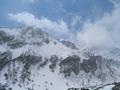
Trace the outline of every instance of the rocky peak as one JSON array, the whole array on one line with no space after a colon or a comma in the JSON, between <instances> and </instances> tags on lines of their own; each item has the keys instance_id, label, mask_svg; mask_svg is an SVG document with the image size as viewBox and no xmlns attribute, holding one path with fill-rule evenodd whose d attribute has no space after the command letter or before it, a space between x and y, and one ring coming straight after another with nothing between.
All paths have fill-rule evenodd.
<instances>
[{"instance_id":1,"label":"rocky peak","mask_svg":"<svg viewBox=\"0 0 120 90\"><path fill-rule=\"evenodd\" d=\"M5 32L2 30L0 30L0 44L8 43L9 42L13 40L15 38L13 36L9 35Z\"/></svg>"},{"instance_id":2,"label":"rocky peak","mask_svg":"<svg viewBox=\"0 0 120 90\"><path fill-rule=\"evenodd\" d=\"M48 37L47 33L43 32L40 28L28 27L23 27L20 33L20 36L26 38L43 38Z\"/></svg>"},{"instance_id":3,"label":"rocky peak","mask_svg":"<svg viewBox=\"0 0 120 90\"><path fill-rule=\"evenodd\" d=\"M19 39L25 41L26 43L33 44L40 44L44 42L47 43L49 43L49 39L47 33L43 32L40 28L26 27L22 28L22 29L19 35Z\"/></svg>"},{"instance_id":4,"label":"rocky peak","mask_svg":"<svg viewBox=\"0 0 120 90\"><path fill-rule=\"evenodd\" d=\"M72 49L78 49L75 44L69 41L64 40L60 41L66 46Z\"/></svg>"}]
</instances>

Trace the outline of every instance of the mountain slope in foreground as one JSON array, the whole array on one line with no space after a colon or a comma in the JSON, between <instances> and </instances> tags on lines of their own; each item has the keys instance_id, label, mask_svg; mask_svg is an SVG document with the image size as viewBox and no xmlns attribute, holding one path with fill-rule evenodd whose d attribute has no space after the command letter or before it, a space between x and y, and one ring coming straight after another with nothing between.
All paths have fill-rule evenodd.
<instances>
[{"instance_id":1,"label":"mountain slope in foreground","mask_svg":"<svg viewBox=\"0 0 120 90\"><path fill-rule=\"evenodd\" d=\"M119 82L120 80L120 62L119 58L120 54L120 49L115 48L103 50L96 49L92 49L92 50L87 48L83 49L78 49L72 42L66 41L59 41L50 37L47 33L43 32L41 29L29 27L26 27L22 28L16 28L12 29L8 28L0 28L0 86L1 88L5 88L5 90L66 90L69 88L74 87L79 88L83 87L90 88L94 86L107 84L108 83Z\"/></svg>"}]
</instances>

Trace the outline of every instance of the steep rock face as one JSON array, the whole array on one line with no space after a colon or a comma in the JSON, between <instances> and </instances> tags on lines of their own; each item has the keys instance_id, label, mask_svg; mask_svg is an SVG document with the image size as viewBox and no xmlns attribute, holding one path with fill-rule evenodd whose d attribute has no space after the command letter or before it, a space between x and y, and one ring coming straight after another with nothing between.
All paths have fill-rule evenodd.
<instances>
[{"instance_id":1,"label":"steep rock face","mask_svg":"<svg viewBox=\"0 0 120 90\"><path fill-rule=\"evenodd\" d=\"M30 79L30 75L31 73L30 68L34 66L39 63L39 65L42 61L42 57L41 56L37 56L28 54L23 54L18 57L12 60L15 62L22 62L23 66L23 67L20 77L22 82L24 83L26 79L30 81L32 81Z\"/></svg>"},{"instance_id":2,"label":"steep rock face","mask_svg":"<svg viewBox=\"0 0 120 90\"><path fill-rule=\"evenodd\" d=\"M20 33L18 38L21 40L26 42L27 43L32 44L35 45L33 44L41 45L43 42L48 43L49 43L49 41L47 33L43 32L41 29L37 28L29 27L25 27L27 28L23 28Z\"/></svg>"},{"instance_id":3,"label":"steep rock face","mask_svg":"<svg viewBox=\"0 0 120 90\"><path fill-rule=\"evenodd\" d=\"M50 61L51 65L50 63L49 67L54 73L54 71L58 63L59 59L59 57L55 55L54 55L52 56L51 56Z\"/></svg>"},{"instance_id":4,"label":"steep rock face","mask_svg":"<svg viewBox=\"0 0 120 90\"><path fill-rule=\"evenodd\" d=\"M74 73L77 75L79 73L80 67L80 57L79 57L75 55L71 56L70 56L62 60L59 65L60 65L61 69L61 72L65 74L65 78L67 76L70 76L72 71Z\"/></svg>"},{"instance_id":5,"label":"steep rock face","mask_svg":"<svg viewBox=\"0 0 120 90\"><path fill-rule=\"evenodd\" d=\"M12 53L9 51L5 51L7 52L0 53L0 71L11 61L12 57Z\"/></svg>"},{"instance_id":6,"label":"steep rock face","mask_svg":"<svg viewBox=\"0 0 120 90\"><path fill-rule=\"evenodd\" d=\"M0 90L12 90L12 88L8 87L10 86L4 85L3 86L0 82Z\"/></svg>"},{"instance_id":7,"label":"steep rock face","mask_svg":"<svg viewBox=\"0 0 120 90\"><path fill-rule=\"evenodd\" d=\"M102 60L101 58L103 57L99 56L91 56L87 59L84 59L82 63L80 64L81 70L84 70L85 72L86 73L90 73L88 72L94 73L95 73L95 72L97 69L97 61ZM98 64L99 64L99 63L98 62Z\"/></svg>"},{"instance_id":8,"label":"steep rock face","mask_svg":"<svg viewBox=\"0 0 120 90\"><path fill-rule=\"evenodd\" d=\"M114 90L120 90L120 83L115 83L115 86L111 89Z\"/></svg>"},{"instance_id":9,"label":"steep rock face","mask_svg":"<svg viewBox=\"0 0 120 90\"><path fill-rule=\"evenodd\" d=\"M69 41L62 40L61 42L68 47L72 49L78 49L75 44Z\"/></svg>"},{"instance_id":10,"label":"steep rock face","mask_svg":"<svg viewBox=\"0 0 120 90\"><path fill-rule=\"evenodd\" d=\"M114 74L115 76L116 74L117 73L113 71L118 69L115 68L117 67L120 68L118 65L120 64L120 62L119 61L115 61L111 59L106 59L101 56L91 56L87 59L84 59L82 63L80 65L81 70L82 70L86 73L91 73L96 77L104 81L107 79L109 78L107 77L115 78Z\"/></svg>"},{"instance_id":11,"label":"steep rock face","mask_svg":"<svg viewBox=\"0 0 120 90\"><path fill-rule=\"evenodd\" d=\"M13 49L20 48L28 44L32 45L36 45L40 46L44 44L43 43L49 44L48 43L50 42L48 37L47 33L43 32L42 30L38 28L28 27L24 27L19 30L18 28L18 32L17 30L13 30L13 32L17 32L18 33L15 35L9 35L9 34L6 29L1 29L0 32L0 44L7 44L7 46Z\"/></svg>"},{"instance_id":12,"label":"steep rock face","mask_svg":"<svg viewBox=\"0 0 120 90\"><path fill-rule=\"evenodd\" d=\"M83 60L83 62L80 62L80 60L79 56L73 55L74 56L69 56L61 61L59 65L60 65L60 72L63 73L64 76L67 77L72 77L71 75L72 71L75 75L74 77L79 77L80 74L81 76L81 72L84 72L84 77L85 75L88 79L88 81L92 80L94 78L90 78L91 76L91 75L95 78L99 79L100 81L105 82L109 80L117 80L117 78L120 74L117 68L120 68L120 61L115 61L111 59L106 59L101 56L97 55L90 56L86 59Z\"/></svg>"},{"instance_id":13,"label":"steep rock face","mask_svg":"<svg viewBox=\"0 0 120 90\"><path fill-rule=\"evenodd\" d=\"M10 42L15 38L13 36L9 35L3 31L0 31L0 44L8 43Z\"/></svg>"}]
</instances>

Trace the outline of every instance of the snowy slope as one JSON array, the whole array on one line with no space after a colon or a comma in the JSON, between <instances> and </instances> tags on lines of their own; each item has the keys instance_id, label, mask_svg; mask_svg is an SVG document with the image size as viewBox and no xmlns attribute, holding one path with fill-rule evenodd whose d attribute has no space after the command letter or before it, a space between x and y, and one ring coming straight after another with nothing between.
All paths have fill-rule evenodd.
<instances>
[{"instance_id":1,"label":"snowy slope","mask_svg":"<svg viewBox=\"0 0 120 90\"><path fill-rule=\"evenodd\" d=\"M72 48L70 47L75 47L73 43L66 41L68 42L59 42L59 41L55 39L50 37L49 35L38 28L28 27L23 27L21 28L0 28L0 80L1 78L0 84L5 85L6 85L6 88L12 88L12 90L66 90L69 88L74 87L78 88L83 87L88 87L103 84L115 82L119 82L120 80L120 70L119 72L120 67L119 54L119 49L102 49L98 50L84 49Z\"/></svg>"},{"instance_id":2,"label":"snowy slope","mask_svg":"<svg viewBox=\"0 0 120 90\"><path fill-rule=\"evenodd\" d=\"M101 89L98 90L113 90L111 89L115 86L114 85L110 85L105 87Z\"/></svg>"},{"instance_id":3,"label":"snowy slope","mask_svg":"<svg viewBox=\"0 0 120 90\"><path fill-rule=\"evenodd\" d=\"M60 55L62 57L66 57L72 53L76 52L76 50L72 50L56 40L51 38L45 33L39 29L37 29L37 30L31 27L24 27L26 28L16 29L11 29L5 28L1 28L1 30L5 32L9 35L11 35L15 37L15 39L20 40L25 43L27 43L22 47L21 47L13 49L6 45L6 43L5 43L1 45L0 44L1 51L6 51L6 49L12 50L11 51L14 53L13 56L14 54L13 58L17 57L22 53L29 50L29 49L33 51L36 54L45 56L48 55L46 56L56 55ZM46 41L44 40L48 39L48 43L46 43ZM42 36L43 33L43 38ZM41 37L40 35L41 33Z\"/></svg>"},{"instance_id":4,"label":"snowy slope","mask_svg":"<svg viewBox=\"0 0 120 90\"><path fill-rule=\"evenodd\" d=\"M26 28L15 29L1 28L0 30L6 33L6 36L14 36L14 39L16 39L26 43L25 45L18 47L12 48L9 46L8 45L9 42L5 42L1 44L0 45L0 52L3 53L9 50L11 53L12 51L12 58L10 59L14 59L18 57L22 54L26 54L27 53L29 55L42 56L42 58L48 58L48 59L53 55L57 55L59 57L65 58L70 55L77 52L77 50L73 50L67 47L61 43L56 40L51 38L45 33L41 31L40 32L38 35L38 30L35 29L30 27L24 27ZM65 90L69 87L66 85L66 81L67 82L63 76L59 75L59 69L58 71L53 73L49 68L48 64L46 67L39 70L36 68L38 68L36 64L36 67L30 69L31 73L31 79L35 81L33 82L32 82L28 85L23 85L21 88L19 85L19 79L18 79L18 83L17 81L13 86L11 78L10 80L5 80L5 78L4 74L8 72L9 68L11 69L10 72L12 72L13 71L12 66L8 66L10 65L6 66L5 67L2 71L1 70L0 76L2 80L1 82L2 84L6 84L6 83L10 86L8 87L12 87L13 90L27 90L28 88L32 88L33 85L34 87L34 89L37 90L47 90L45 89L49 88L49 90ZM17 76L18 77L16 78L20 78L20 74L22 73L22 70L24 66L20 63L16 62L15 64L16 66L14 67L17 71ZM48 39L48 43L47 44L44 40L47 38ZM41 35L44 34L44 37L40 37L39 35L41 32ZM8 81L11 81L9 84ZM36 30L36 32L34 31L32 30ZM17 69L20 68L21 70ZM11 40L10 42L12 42ZM36 35L33 35L34 34ZM39 43L41 44L38 44Z\"/></svg>"}]
</instances>

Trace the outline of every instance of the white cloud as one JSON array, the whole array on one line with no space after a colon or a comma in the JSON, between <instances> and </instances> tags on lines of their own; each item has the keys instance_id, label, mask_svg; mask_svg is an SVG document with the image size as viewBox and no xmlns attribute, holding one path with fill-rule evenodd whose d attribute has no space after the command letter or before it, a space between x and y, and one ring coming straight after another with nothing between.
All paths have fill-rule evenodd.
<instances>
[{"instance_id":1,"label":"white cloud","mask_svg":"<svg viewBox=\"0 0 120 90\"><path fill-rule=\"evenodd\" d=\"M120 5L119 5L115 3L115 7L112 13L105 13L103 17L94 21L95 22L88 21L83 24L82 31L81 29L79 33L78 31L77 36L76 34L75 36L73 32L72 34L68 27L67 23L63 21L54 21L50 20L47 18L43 18L39 19L34 16L33 14L26 12L19 13L13 14L9 14L10 19L14 20L20 23L22 23L28 26L38 27L44 30L47 30L52 33L59 37L60 35L60 37L64 34L71 39L73 40L71 41L79 41L79 42L81 46L90 47L105 47L103 48L110 47L120 47ZM78 25L79 21L81 24L81 17L75 17L71 23L70 27L72 28L70 29L74 29L77 23Z\"/></svg>"},{"instance_id":2,"label":"white cloud","mask_svg":"<svg viewBox=\"0 0 120 90\"><path fill-rule=\"evenodd\" d=\"M62 34L67 33L69 31L68 26L64 21L60 21L56 22L48 19L47 18L43 18L39 19L34 16L33 14L26 12L21 12L23 13L9 14L9 18L13 20L26 25L27 26L39 27L40 28L44 30L47 30L51 32Z\"/></svg>"},{"instance_id":3,"label":"white cloud","mask_svg":"<svg viewBox=\"0 0 120 90\"><path fill-rule=\"evenodd\" d=\"M94 21L96 22L91 22L89 21L84 24L82 29L77 35L77 37L81 45L82 44L83 46L92 47L120 47L120 6L117 5L113 11L113 12L108 14L108 13L104 15L101 19Z\"/></svg>"}]
</instances>

